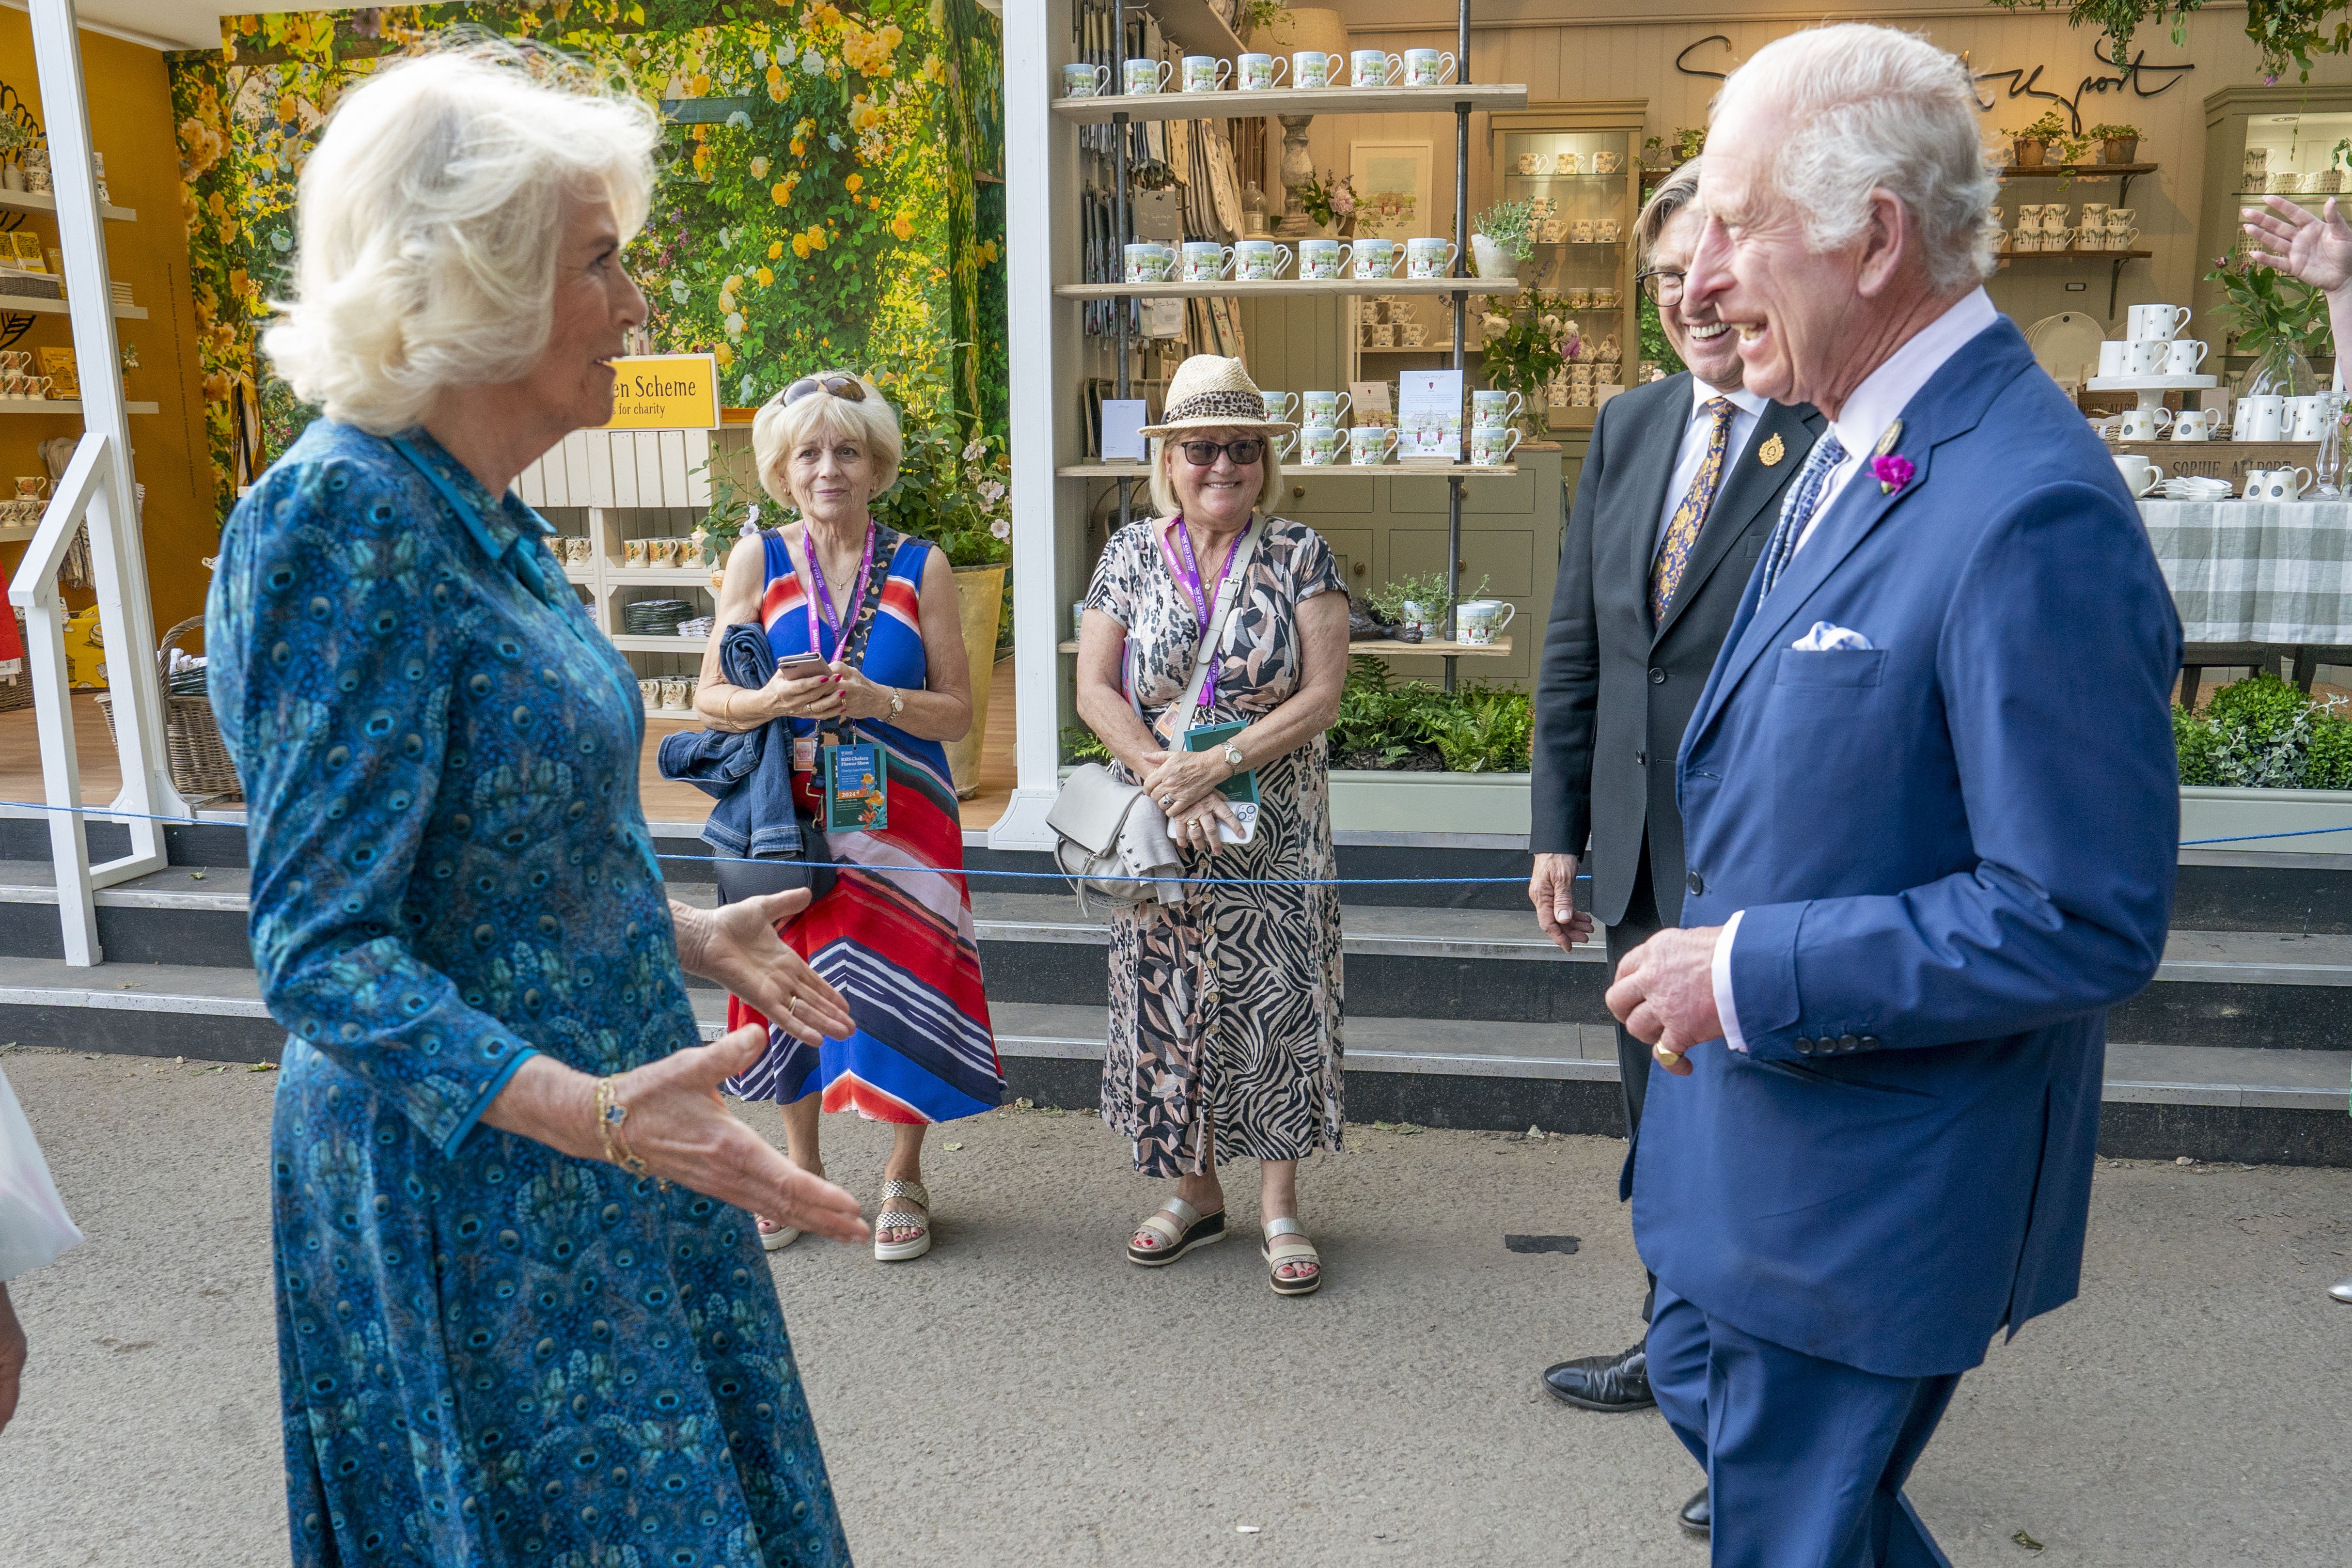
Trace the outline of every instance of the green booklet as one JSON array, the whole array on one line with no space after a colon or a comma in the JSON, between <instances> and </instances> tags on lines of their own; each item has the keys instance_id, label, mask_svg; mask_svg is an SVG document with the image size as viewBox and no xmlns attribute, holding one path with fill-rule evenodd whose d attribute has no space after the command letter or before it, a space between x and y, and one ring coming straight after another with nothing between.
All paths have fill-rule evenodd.
<instances>
[{"instance_id":1,"label":"green booklet","mask_svg":"<svg viewBox=\"0 0 2352 1568\"><path fill-rule=\"evenodd\" d=\"M1239 830L1220 825L1219 836L1226 843L1248 843L1254 839L1259 811L1259 795L1255 769L1245 769L1222 784L1219 789L1233 805ZM1195 752L1219 749L1247 726L1242 722L1195 727L1184 734L1185 749Z\"/></svg>"}]
</instances>

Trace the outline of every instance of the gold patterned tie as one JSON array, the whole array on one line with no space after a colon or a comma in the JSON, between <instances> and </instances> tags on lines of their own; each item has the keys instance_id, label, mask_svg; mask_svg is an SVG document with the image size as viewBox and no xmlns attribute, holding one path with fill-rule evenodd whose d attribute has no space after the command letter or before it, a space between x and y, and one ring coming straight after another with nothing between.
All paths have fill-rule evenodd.
<instances>
[{"instance_id":1,"label":"gold patterned tie","mask_svg":"<svg viewBox=\"0 0 2352 1568\"><path fill-rule=\"evenodd\" d=\"M1669 521L1652 570L1650 603L1654 626L1664 620L1678 586L1691 552L1719 487L1736 407L1727 398L1717 397L1704 405L1702 411L1711 415L1713 422L1705 458L1690 487Z\"/></svg>"}]
</instances>

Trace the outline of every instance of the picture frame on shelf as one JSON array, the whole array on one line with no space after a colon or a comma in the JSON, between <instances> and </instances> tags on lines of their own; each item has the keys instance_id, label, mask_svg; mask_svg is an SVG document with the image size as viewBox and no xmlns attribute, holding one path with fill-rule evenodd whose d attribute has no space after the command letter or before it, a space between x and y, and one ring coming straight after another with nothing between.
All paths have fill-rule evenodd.
<instances>
[{"instance_id":1,"label":"picture frame on shelf","mask_svg":"<svg viewBox=\"0 0 2352 1568\"><path fill-rule=\"evenodd\" d=\"M1357 195L1356 229L1358 238L1384 238L1399 240L1435 232L1429 226L1433 161L1432 143L1426 141L1360 141L1350 143L1350 180Z\"/></svg>"}]
</instances>

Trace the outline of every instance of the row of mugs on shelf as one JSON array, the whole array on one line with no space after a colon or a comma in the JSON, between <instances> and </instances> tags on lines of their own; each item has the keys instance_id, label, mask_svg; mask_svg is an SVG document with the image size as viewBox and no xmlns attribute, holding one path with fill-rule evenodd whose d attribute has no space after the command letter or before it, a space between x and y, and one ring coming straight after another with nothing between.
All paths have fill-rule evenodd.
<instances>
[{"instance_id":1,"label":"row of mugs on shelf","mask_svg":"<svg viewBox=\"0 0 2352 1568\"><path fill-rule=\"evenodd\" d=\"M1518 174L1533 176L1554 174L1574 175L1587 174L1601 175L1613 174L1622 167L1622 156L1617 153L1605 151L1585 153L1570 151L1559 153L1528 153L1518 155L1517 162Z\"/></svg>"},{"instance_id":2,"label":"row of mugs on shelf","mask_svg":"<svg viewBox=\"0 0 2352 1568\"><path fill-rule=\"evenodd\" d=\"M1568 372L1549 384L1548 395L1554 404L1579 408L1596 406L1602 399L1604 393L1612 393L1622 384L1614 380L1573 380L1573 372L1580 367L1570 366Z\"/></svg>"},{"instance_id":3,"label":"row of mugs on shelf","mask_svg":"<svg viewBox=\"0 0 2352 1568\"><path fill-rule=\"evenodd\" d=\"M1307 425L1296 433L1277 437L1273 444L1278 460L1288 461L1294 457L1305 466L1332 466L1340 462L1342 452L1353 466L1384 466L1392 463L1400 447L1401 433L1395 426L1365 424L1343 430L1328 425ZM1477 467L1499 466L1508 462L1523 435L1517 427L1505 424L1480 424L1470 432L1470 461ZM1459 416L1445 419L1443 429L1424 433L1423 449L1443 446L1460 450Z\"/></svg>"},{"instance_id":4,"label":"row of mugs on shelf","mask_svg":"<svg viewBox=\"0 0 2352 1568\"><path fill-rule=\"evenodd\" d=\"M646 706L650 710L691 711L699 679L687 676L639 679L637 685Z\"/></svg>"},{"instance_id":5,"label":"row of mugs on shelf","mask_svg":"<svg viewBox=\"0 0 2352 1568\"><path fill-rule=\"evenodd\" d=\"M27 527L38 521L45 507L49 480L44 476L17 476L15 480L15 495L0 502L0 527Z\"/></svg>"},{"instance_id":6,"label":"row of mugs on shelf","mask_svg":"<svg viewBox=\"0 0 2352 1568\"><path fill-rule=\"evenodd\" d=\"M623 545L625 564L630 567L671 567L692 568L701 564L696 546L689 538L650 537L625 540ZM593 559L593 542L585 535L569 535L550 539L551 551L570 565L587 565Z\"/></svg>"},{"instance_id":7,"label":"row of mugs on shelf","mask_svg":"<svg viewBox=\"0 0 2352 1568\"><path fill-rule=\"evenodd\" d=\"M1172 80L1184 94L1214 93L1234 86L1244 91L1273 90L1287 86L1309 90L1341 85L1341 71L1346 70L1346 85L1362 88L1444 86L1454 80L1458 62L1451 52L1415 47L1401 54L1375 49L1353 51L1349 56L1310 50L1285 57L1247 52L1232 60L1211 55L1187 55L1178 63L1163 59L1134 58L1124 61L1119 83L1129 96L1155 96L1167 91ZM1089 100L1108 92L1112 76L1107 64L1070 63L1063 68L1064 97Z\"/></svg>"},{"instance_id":8,"label":"row of mugs on shelf","mask_svg":"<svg viewBox=\"0 0 2352 1568\"><path fill-rule=\"evenodd\" d=\"M1332 280L1346 277L1365 279L1394 278L1401 263L1411 279L1444 279L1459 251L1452 240L1420 236L1402 241L1367 238L1350 242L1321 238L1302 239L1295 254L1289 245L1261 239L1244 239L1230 246L1213 241L1186 241L1181 247L1147 241L1123 247L1124 277L1129 283L1277 280L1297 258L1302 280Z\"/></svg>"},{"instance_id":9,"label":"row of mugs on shelf","mask_svg":"<svg viewBox=\"0 0 2352 1568\"><path fill-rule=\"evenodd\" d=\"M2200 339L2153 339L2107 340L2102 342L2096 374L2102 378L2111 378L2196 375L2210 351L2210 345Z\"/></svg>"},{"instance_id":10,"label":"row of mugs on shelf","mask_svg":"<svg viewBox=\"0 0 2352 1568\"><path fill-rule=\"evenodd\" d=\"M1360 324L1360 346L1420 348L1427 345L1427 329L1419 323L1404 323L1364 322Z\"/></svg>"},{"instance_id":11,"label":"row of mugs on shelf","mask_svg":"<svg viewBox=\"0 0 2352 1568\"><path fill-rule=\"evenodd\" d=\"M1621 237L1621 224L1616 220L1560 219L1538 214L1536 238L1545 245L1573 244L1616 244Z\"/></svg>"},{"instance_id":12,"label":"row of mugs on shelf","mask_svg":"<svg viewBox=\"0 0 2352 1568\"><path fill-rule=\"evenodd\" d=\"M1264 388L1261 393L1265 417L1272 421L1300 424L1306 430L1336 429L1354 406L1351 392L1312 390L1301 394ZM1524 407L1524 399L1516 392L1506 389L1478 388L1471 393L1473 424L1475 430L1507 426ZM1458 414L1453 423L1458 426Z\"/></svg>"},{"instance_id":13,"label":"row of mugs on shelf","mask_svg":"<svg viewBox=\"0 0 2352 1568\"><path fill-rule=\"evenodd\" d=\"M2321 393L2294 397L2268 395L2238 398L2232 418L2224 424L2218 410L2185 409L2177 414L2162 407L2138 408L2091 422L2103 436L2125 442L2146 442L2167 438L2178 441L2200 441L2216 438L2228 431L2242 442L2316 441L2324 439L2332 421L2343 414L2345 394Z\"/></svg>"},{"instance_id":14,"label":"row of mugs on shelf","mask_svg":"<svg viewBox=\"0 0 2352 1568\"><path fill-rule=\"evenodd\" d=\"M2044 203L2041 204L2021 204L2019 210L2019 231L2070 232L2068 203ZM2087 202L2083 204L2079 230L2117 232L2132 230L2137 209ZM1990 208L1990 220L1997 226L2002 224L2005 208L1997 205Z\"/></svg>"},{"instance_id":15,"label":"row of mugs on shelf","mask_svg":"<svg viewBox=\"0 0 2352 1568\"><path fill-rule=\"evenodd\" d=\"M2069 251L2128 251L2135 248L2140 232L2137 227L2122 230L2091 230L2029 231L2021 229L2003 237L2003 249L2010 254L2056 253Z\"/></svg>"},{"instance_id":16,"label":"row of mugs on shelf","mask_svg":"<svg viewBox=\"0 0 2352 1568\"><path fill-rule=\"evenodd\" d=\"M1618 308L1621 299L1620 291L1612 286L1589 288L1578 287L1560 291L1560 302L1574 310L1594 309L1612 310Z\"/></svg>"},{"instance_id":17,"label":"row of mugs on shelf","mask_svg":"<svg viewBox=\"0 0 2352 1568\"><path fill-rule=\"evenodd\" d=\"M2147 497L2160 486L2167 499L2184 500L2216 500L2231 497L2234 489L2229 480L2200 476L2180 476L2167 479L2162 467L2139 455L2125 454L2114 459L2126 485L2135 496ZM2314 474L2310 468L2297 466L2266 470L2249 469L2242 490L2245 500L2263 501L2290 501L2299 500L2313 490Z\"/></svg>"}]
</instances>

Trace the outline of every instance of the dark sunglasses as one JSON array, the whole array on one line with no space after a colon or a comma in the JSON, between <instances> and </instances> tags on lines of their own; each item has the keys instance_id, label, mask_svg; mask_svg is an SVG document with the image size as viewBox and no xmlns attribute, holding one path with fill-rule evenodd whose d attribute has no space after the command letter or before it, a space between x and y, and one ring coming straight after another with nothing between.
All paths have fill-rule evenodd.
<instances>
[{"instance_id":1,"label":"dark sunglasses","mask_svg":"<svg viewBox=\"0 0 2352 1568\"><path fill-rule=\"evenodd\" d=\"M846 401L863 402L866 395L865 385L858 378L844 375L803 377L788 385L779 395L780 405L789 406L821 391Z\"/></svg>"},{"instance_id":2,"label":"dark sunglasses","mask_svg":"<svg viewBox=\"0 0 2352 1568\"><path fill-rule=\"evenodd\" d=\"M1203 468L1213 466L1221 451L1237 467L1244 467L1257 462L1263 455L1265 444L1261 438L1246 437L1222 444L1205 440L1186 441L1180 444L1180 449L1192 467Z\"/></svg>"}]
</instances>

